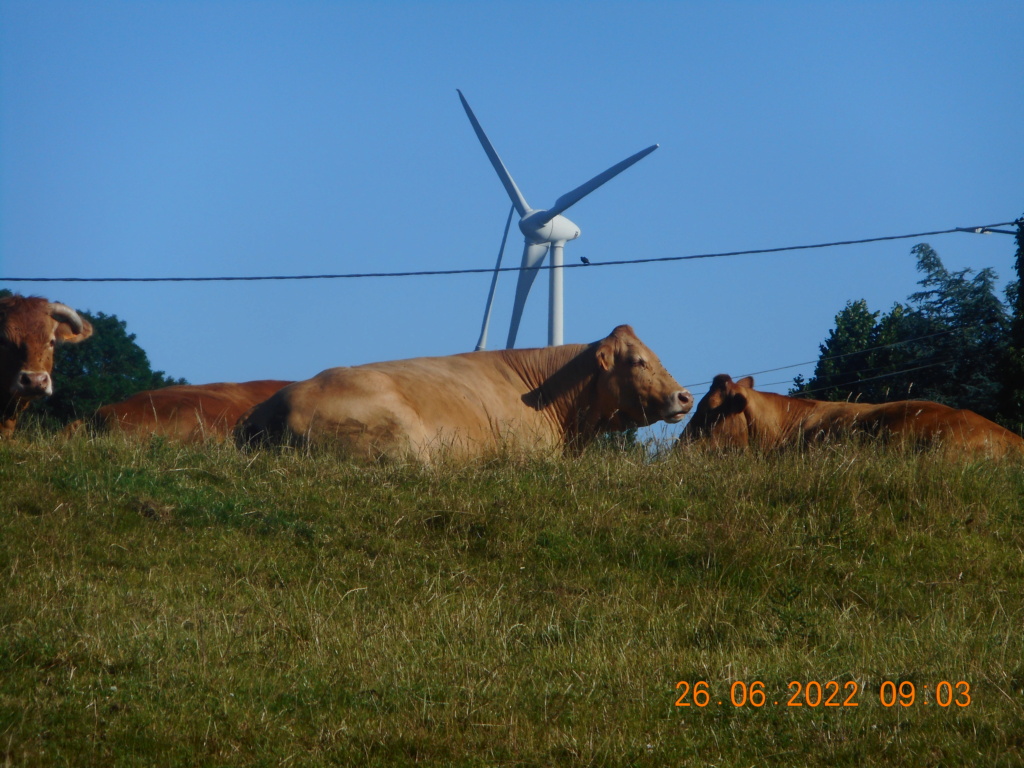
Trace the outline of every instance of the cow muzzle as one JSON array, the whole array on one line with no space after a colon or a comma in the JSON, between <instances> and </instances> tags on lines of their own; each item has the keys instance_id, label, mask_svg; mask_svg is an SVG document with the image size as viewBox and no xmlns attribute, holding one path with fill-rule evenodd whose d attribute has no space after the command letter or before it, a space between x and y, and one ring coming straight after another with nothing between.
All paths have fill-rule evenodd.
<instances>
[{"instance_id":1,"label":"cow muzzle","mask_svg":"<svg viewBox=\"0 0 1024 768\"><path fill-rule=\"evenodd\" d=\"M53 393L52 379L48 372L21 371L11 389L13 395L24 398L32 398L48 396Z\"/></svg>"},{"instance_id":2,"label":"cow muzzle","mask_svg":"<svg viewBox=\"0 0 1024 768\"><path fill-rule=\"evenodd\" d=\"M666 412L663 418L667 423L677 423L682 420L687 413L692 409L694 402L693 397L689 391L685 389L680 389L671 394L666 405Z\"/></svg>"}]
</instances>

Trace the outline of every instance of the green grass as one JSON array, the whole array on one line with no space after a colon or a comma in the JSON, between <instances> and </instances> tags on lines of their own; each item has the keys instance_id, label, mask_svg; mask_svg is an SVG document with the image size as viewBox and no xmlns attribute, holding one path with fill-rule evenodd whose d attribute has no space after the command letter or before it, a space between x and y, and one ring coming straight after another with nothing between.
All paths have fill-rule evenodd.
<instances>
[{"instance_id":1,"label":"green grass","mask_svg":"<svg viewBox=\"0 0 1024 768\"><path fill-rule=\"evenodd\" d=\"M0 446L0 762L4 765L456 765L460 766L641 765L1020 765L1024 759L1024 470L1020 462L950 464L931 454L830 446L775 455L686 453L649 461L643 451L593 450L576 459L503 459L435 470L394 464L359 466L296 451L243 454L231 447L29 435ZM941 680L970 682L970 706L913 705L885 708L878 701L884 680L932 686ZM857 681L859 707L786 707L790 681ZM728 698L736 680L765 682L767 705L734 707ZM710 706L675 707L678 681L709 683Z\"/></svg>"}]
</instances>

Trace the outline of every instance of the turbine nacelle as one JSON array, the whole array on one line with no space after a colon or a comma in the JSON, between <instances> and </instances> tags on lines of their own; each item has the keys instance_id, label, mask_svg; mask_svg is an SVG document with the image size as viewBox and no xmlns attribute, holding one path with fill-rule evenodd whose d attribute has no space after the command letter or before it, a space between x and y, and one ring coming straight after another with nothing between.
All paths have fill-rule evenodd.
<instances>
[{"instance_id":1,"label":"turbine nacelle","mask_svg":"<svg viewBox=\"0 0 1024 768\"><path fill-rule=\"evenodd\" d=\"M519 227L527 242L537 244L564 242L578 238L581 234L578 226L566 217L558 214L551 218L547 211L540 211L532 211L519 220Z\"/></svg>"}]
</instances>

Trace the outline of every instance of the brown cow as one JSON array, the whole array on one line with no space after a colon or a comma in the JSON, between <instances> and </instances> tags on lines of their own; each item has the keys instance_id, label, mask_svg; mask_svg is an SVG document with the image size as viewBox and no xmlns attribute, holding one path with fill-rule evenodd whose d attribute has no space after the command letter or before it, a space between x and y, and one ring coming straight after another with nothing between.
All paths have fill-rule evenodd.
<instances>
[{"instance_id":1,"label":"brown cow","mask_svg":"<svg viewBox=\"0 0 1024 768\"><path fill-rule=\"evenodd\" d=\"M287 386L241 419L235 436L241 445L269 442L328 443L358 457L410 457L426 462L445 456L468 458L506 449L523 450L581 446L602 432L652 424L659 420L677 423L692 406L692 396L675 381L628 325L618 326L607 338L592 344L466 353L445 357L419 358L327 370L308 380Z\"/></svg>"},{"instance_id":2,"label":"brown cow","mask_svg":"<svg viewBox=\"0 0 1024 768\"><path fill-rule=\"evenodd\" d=\"M92 325L70 307L43 298L12 295L0 299L0 438L10 437L15 430L17 417L33 400L53 394L52 374L55 348L58 343L77 343L90 337L93 331Z\"/></svg>"},{"instance_id":3,"label":"brown cow","mask_svg":"<svg viewBox=\"0 0 1024 768\"><path fill-rule=\"evenodd\" d=\"M904 439L916 445L941 445L954 452L984 453L995 456L1024 451L1024 439L969 410L960 410L930 401L901 401L878 404L821 401L788 397L754 390L752 376L735 382L725 373L715 377L710 390L701 400L680 439L680 443L702 441L714 447L745 447L752 444L767 448L820 439L826 436L854 432Z\"/></svg>"},{"instance_id":4,"label":"brown cow","mask_svg":"<svg viewBox=\"0 0 1024 768\"><path fill-rule=\"evenodd\" d=\"M224 439L229 435L240 417L248 410L292 382L273 380L258 380L241 383L214 383L203 385L176 385L154 390L140 392L121 402L102 406L92 417L92 424L100 430L117 430L138 435L154 434L182 440L194 440L209 437Z\"/></svg>"}]
</instances>

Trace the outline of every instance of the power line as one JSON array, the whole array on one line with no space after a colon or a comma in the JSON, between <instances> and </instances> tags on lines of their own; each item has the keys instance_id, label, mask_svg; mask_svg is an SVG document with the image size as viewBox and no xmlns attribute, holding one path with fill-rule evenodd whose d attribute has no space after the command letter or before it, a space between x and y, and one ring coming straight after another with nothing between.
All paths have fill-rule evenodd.
<instances>
[{"instance_id":1,"label":"power line","mask_svg":"<svg viewBox=\"0 0 1024 768\"><path fill-rule=\"evenodd\" d=\"M954 362L953 358L945 360L939 361L898 370L876 376L858 380L854 382L850 382L851 385L879 380L942 365ZM795 397L826 391L837 387L836 386L820 387L809 390L803 390ZM784 381L770 382L759 385L762 387L767 387L793 383L789 380ZM697 393L702 396L708 392Z\"/></svg>"},{"instance_id":2,"label":"power line","mask_svg":"<svg viewBox=\"0 0 1024 768\"><path fill-rule=\"evenodd\" d=\"M953 358L951 358L935 362L930 362L925 366L916 366L913 368L906 368L901 371L894 371L890 373L859 380L851 383L854 384L862 384L869 381L878 381L881 379L887 379L905 374L911 374L915 371L923 371L927 368L933 368L947 365L954 361ZM836 389L835 385L830 387L817 387L803 391L799 394L810 394L814 392L823 392L829 389Z\"/></svg>"},{"instance_id":3,"label":"power line","mask_svg":"<svg viewBox=\"0 0 1024 768\"><path fill-rule=\"evenodd\" d=\"M999 319L990 319L967 326L951 328L882 345L878 345L835 355L821 356L816 360L766 369L742 374L740 378L806 366L825 361L837 360L851 356L889 348L964 331L967 328L979 328L997 323ZM847 383L853 385L890 377L949 363L955 360L946 360L889 372L876 376ZM802 390L800 394L809 394L836 388L837 384L826 387L819 387L809 390ZM696 388L711 384L711 380L685 385L687 389ZM768 387L783 384L791 384L792 380L763 383L759 386ZM889 366L883 365L859 370L860 373L886 369ZM706 391L697 394L703 395Z\"/></svg>"},{"instance_id":4,"label":"power line","mask_svg":"<svg viewBox=\"0 0 1024 768\"><path fill-rule=\"evenodd\" d=\"M894 347L936 337L964 331L964 327L948 329L882 345L873 346L845 353L820 357L815 360L746 373L742 376L752 376L811 365L824 361L838 360L846 357ZM966 327L979 327L997 322L996 320L988 320ZM687 385L686 388L703 386L712 383L710 380ZM784 383L786 382L774 382L774 384ZM763 386L771 386L770 383Z\"/></svg>"},{"instance_id":5,"label":"power line","mask_svg":"<svg viewBox=\"0 0 1024 768\"><path fill-rule=\"evenodd\" d=\"M491 268L475 268L461 269L304 275L185 277L106 277L96 278L74 277L3 277L0 281L21 282L105 283L208 282L277 281L343 279L386 278L462 275L502 272L520 272L524 267L501 267L496 270ZM998 231L995 227L1020 225L1020 220L973 227L959 227L942 230L793 246L690 255L602 261L592 261L588 264L565 264L561 268L603 267L717 258L748 255L764 255L785 252L864 244L958 233L985 233ZM554 266L546 264L532 269L551 270Z\"/></svg>"},{"instance_id":6,"label":"power line","mask_svg":"<svg viewBox=\"0 0 1024 768\"><path fill-rule=\"evenodd\" d=\"M849 383L852 385L858 385L862 383L879 380L908 373L951 363L955 359L944 360L914 367L895 371L888 373L855 381ZM837 388L833 385L828 387L819 387L814 389L802 391L798 394L802 395L825 391Z\"/></svg>"}]
</instances>

